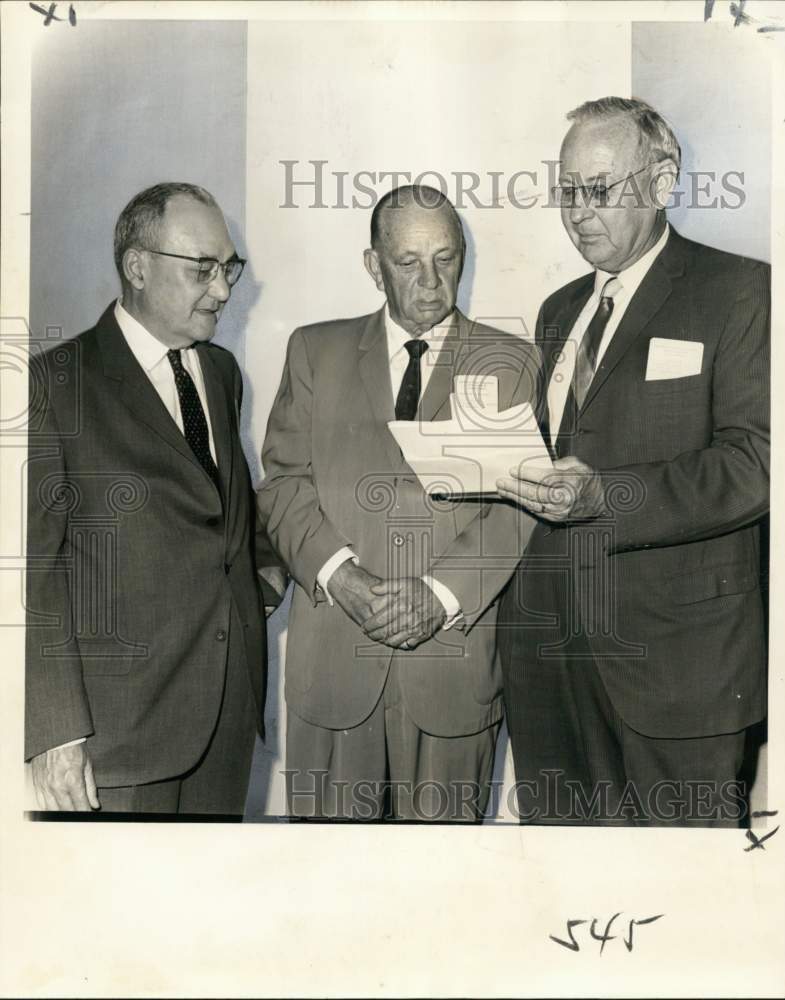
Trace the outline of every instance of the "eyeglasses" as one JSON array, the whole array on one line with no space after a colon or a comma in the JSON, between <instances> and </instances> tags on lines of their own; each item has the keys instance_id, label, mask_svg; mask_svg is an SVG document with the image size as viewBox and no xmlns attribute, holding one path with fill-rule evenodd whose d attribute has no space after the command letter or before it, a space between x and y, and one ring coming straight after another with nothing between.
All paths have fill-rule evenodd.
<instances>
[{"instance_id":1,"label":"eyeglasses","mask_svg":"<svg viewBox=\"0 0 785 1000\"><path fill-rule=\"evenodd\" d=\"M656 161L646 165L638 170L611 184L607 185L601 180L595 181L591 186L579 185L558 185L551 188L551 192L554 202L561 208L572 208L578 205L603 208L609 207L609 200L608 195L610 191L646 170L650 167L656 165ZM633 193L640 207L644 207L640 204L640 192L636 188Z\"/></svg>"},{"instance_id":2,"label":"eyeglasses","mask_svg":"<svg viewBox=\"0 0 785 1000\"><path fill-rule=\"evenodd\" d=\"M189 261L197 264L196 279L199 283L209 284L217 277L219 270L223 271L227 284L231 287L238 281L247 261L236 256L223 263L214 258L204 257L199 258L145 248L148 252L158 255Z\"/></svg>"}]
</instances>

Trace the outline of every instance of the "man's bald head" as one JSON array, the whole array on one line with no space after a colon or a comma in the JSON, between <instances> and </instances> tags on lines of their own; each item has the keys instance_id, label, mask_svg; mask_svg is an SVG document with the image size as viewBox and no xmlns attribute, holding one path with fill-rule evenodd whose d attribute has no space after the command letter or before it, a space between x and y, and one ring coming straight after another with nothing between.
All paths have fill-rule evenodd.
<instances>
[{"instance_id":1,"label":"man's bald head","mask_svg":"<svg viewBox=\"0 0 785 1000\"><path fill-rule=\"evenodd\" d=\"M447 197L440 191L432 187L421 185L408 185L388 191L377 203L372 213L370 225L371 247L378 250L385 235L397 224L406 224L407 219L411 218L412 210L442 214L452 222L463 246L464 241L463 230L457 211Z\"/></svg>"}]
</instances>

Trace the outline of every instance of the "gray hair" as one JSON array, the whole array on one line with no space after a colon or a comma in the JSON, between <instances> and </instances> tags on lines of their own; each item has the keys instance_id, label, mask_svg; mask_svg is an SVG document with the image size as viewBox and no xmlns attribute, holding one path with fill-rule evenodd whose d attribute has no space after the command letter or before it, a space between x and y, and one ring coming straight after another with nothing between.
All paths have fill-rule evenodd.
<instances>
[{"instance_id":1,"label":"gray hair","mask_svg":"<svg viewBox=\"0 0 785 1000\"><path fill-rule=\"evenodd\" d=\"M634 98L629 99L613 96L592 101L588 101L568 113L567 119L575 123L581 123L623 117L636 125L639 131L641 149L649 154L655 163L669 158L676 164L677 178L681 163L681 149L672 128L658 112L644 101Z\"/></svg>"},{"instance_id":2,"label":"gray hair","mask_svg":"<svg viewBox=\"0 0 785 1000\"><path fill-rule=\"evenodd\" d=\"M182 182L166 182L154 185L135 195L122 211L117 221L114 232L114 256L115 264L122 281L123 277L123 256L130 247L153 249L157 240L159 227L170 199L177 195L186 195L206 205L217 207L216 201L208 191L196 185Z\"/></svg>"}]
</instances>

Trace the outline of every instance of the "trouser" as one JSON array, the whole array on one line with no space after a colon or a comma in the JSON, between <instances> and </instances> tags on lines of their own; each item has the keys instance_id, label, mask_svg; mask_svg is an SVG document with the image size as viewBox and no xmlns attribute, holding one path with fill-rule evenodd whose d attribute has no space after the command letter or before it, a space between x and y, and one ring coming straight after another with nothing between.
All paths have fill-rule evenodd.
<instances>
[{"instance_id":1,"label":"trouser","mask_svg":"<svg viewBox=\"0 0 785 1000\"><path fill-rule=\"evenodd\" d=\"M239 818L243 815L249 780L257 723L257 711L249 677L241 623L233 606L227 646L227 660L223 695L215 726L208 744L199 761L185 773L166 780L135 786L98 788L102 812L126 812L176 814L208 814Z\"/></svg>"},{"instance_id":2,"label":"trouser","mask_svg":"<svg viewBox=\"0 0 785 1000\"><path fill-rule=\"evenodd\" d=\"M677 739L657 738L638 733L626 724L612 704L586 642L579 637L570 646L570 657L542 660L535 656L502 658L507 719L514 759L518 814L522 822L601 825L738 826L746 813L746 790L738 779L744 758L745 731L706 737ZM576 648L583 642L583 656Z\"/></svg>"},{"instance_id":3,"label":"trouser","mask_svg":"<svg viewBox=\"0 0 785 1000\"><path fill-rule=\"evenodd\" d=\"M394 658L384 689L373 712L362 724L346 730L332 730L311 724L287 710L286 769L287 798L290 816L301 818L376 820L383 818L472 822L480 820L486 809L491 787L494 752L500 722L472 735L437 737L420 730L408 713L401 689L400 670Z\"/></svg>"}]
</instances>

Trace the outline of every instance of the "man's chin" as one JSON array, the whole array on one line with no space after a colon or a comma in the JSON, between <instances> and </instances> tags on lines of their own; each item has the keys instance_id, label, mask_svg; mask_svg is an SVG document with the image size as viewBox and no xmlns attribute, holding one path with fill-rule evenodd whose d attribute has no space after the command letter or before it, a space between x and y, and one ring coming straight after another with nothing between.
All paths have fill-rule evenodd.
<instances>
[{"instance_id":1,"label":"man's chin","mask_svg":"<svg viewBox=\"0 0 785 1000\"><path fill-rule=\"evenodd\" d=\"M587 240L579 240L575 243L576 247L581 255L589 264L595 268L603 270L607 269L606 266L610 261L609 249L607 241L603 239L598 238Z\"/></svg>"},{"instance_id":2,"label":"man's chin","mask_svg":"<svg viewBox=\"0 0 785 1000\"><path fill-rule=\"evenodd\" d=\"M195 321L192 325L191 330L195 341L203 341L211 339L215 334L219 317L218 313L211 311L206 310L195 312L194 317Z\"/></svg>"},{"instance_id":3,"label":"man's chin","mask_svg":"<svg viewBox=\"0 0 785 1000\"><path fill-rule=\"evenodd\" d=\"M445 321L452 311L452 309L448 309L442 304L432 309L419 308L418 311L417 321L418 327L425 331L437 326Z\"/></svg>"}]
</instances>

